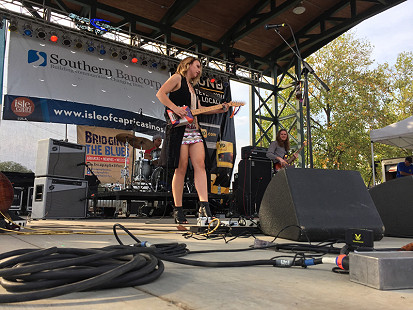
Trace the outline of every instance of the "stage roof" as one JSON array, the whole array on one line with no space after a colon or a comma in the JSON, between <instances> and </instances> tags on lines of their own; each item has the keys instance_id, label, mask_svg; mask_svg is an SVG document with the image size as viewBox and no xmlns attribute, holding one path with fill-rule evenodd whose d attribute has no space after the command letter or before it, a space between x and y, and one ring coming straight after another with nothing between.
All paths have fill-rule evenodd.
<instances>
[{"instance_id":1,"label":"stage roof","mask_svg":"<svg viewBox=\"0 0 413 310\"><path fill-rule=\"evenodd\" d=\"M290 68L293 53L279 35L272 30L265 30L265 24L289 24L279 28L279 33L294 47L294 41L289 26L293 32L303 58L307 57L354 26L366 19L405 1L404 0L248 0L123 0L34 0L21 2L27 7L32 3L49 6L58 10L90 18L100 18L110 21L113 26L144 36L220 59L232 62L267 73L276 65L281 68Z\"/></svg>"}]
</instances>

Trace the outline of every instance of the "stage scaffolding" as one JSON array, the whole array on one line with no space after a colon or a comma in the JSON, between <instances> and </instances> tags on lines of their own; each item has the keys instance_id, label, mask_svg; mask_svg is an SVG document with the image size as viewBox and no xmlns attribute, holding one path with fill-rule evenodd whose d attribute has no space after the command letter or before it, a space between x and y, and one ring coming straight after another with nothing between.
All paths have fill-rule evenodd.
<instances>
[{"instance_id":1,"label":"stage scaffolding","mask_svg":"<svg viewBox=\"0 0 413 310\"><path fill-rule=\"evenodd\" d=\"M169 44L167 34L162 42L133 33L132 28L127 32L120 29L101 34L97 34L89 29L81 31L76 29L79 23L70 18L67 13L45 5L41 6L33 2L27 1L22 2L16 11L17 2L9 1L0 1L4 6L0 9L3 19L9 22L17 21L21 31L28 24L33 24L33 29L41 27L50 30L58 31L62 36L69 35L75 40L91 40L99 44L103 44L107 50L126 51L129 56L133 53L149 57L161 65L167 66L172 71L180 60L189 55L194 55L202 60L206 77L225 78L246 84L250 87L249 125L251 145L266 147L275 137L277 131L284 127L289 132L292 142L292 146L301 146L305 139L304 124L303 101L299 94L303 93L300 62L294 55L290 62L289 66L282 68L276 65L275 60L265 72L253 69L254 64L248 65L237 64L232 54L228 52L227 61L198 53L199 45L190 45L187 49ZM300 166L305 166L304 151L303 150L298 162ZM94 13L91 11L85 14L92 18ZM295 68L294 73L290 68Z\"/></svg>"}]
</instances>

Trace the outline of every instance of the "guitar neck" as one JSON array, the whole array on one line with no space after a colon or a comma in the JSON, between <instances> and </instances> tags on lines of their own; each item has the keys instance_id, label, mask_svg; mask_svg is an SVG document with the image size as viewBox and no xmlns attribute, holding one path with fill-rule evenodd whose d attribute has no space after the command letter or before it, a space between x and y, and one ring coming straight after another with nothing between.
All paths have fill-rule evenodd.
<instances>
[{"instance_id":1,"label":"guitar neck","mask_svg":"<svg viewBox=\"0 0 413 310\"><path fill-rule=\"evenodd\" d=\"M295 160L295 156L294 155L299 153L304 147L306 145L302 145L287 161L288 164L290 164Z\"/></svg>"},{"instance_id":2,"label":"guitar neck","mask_svg":"<svg viewBox=\"0 0 413 310\"><path fill-rule=\"evenodd\" d=\"M197 109L191 110L192 115L195 116L201 114L207 113L208 112L222 109L223 105L224 104L220 104L216 105L208 107L204 107Z\"/></svg>"}]
</instances>

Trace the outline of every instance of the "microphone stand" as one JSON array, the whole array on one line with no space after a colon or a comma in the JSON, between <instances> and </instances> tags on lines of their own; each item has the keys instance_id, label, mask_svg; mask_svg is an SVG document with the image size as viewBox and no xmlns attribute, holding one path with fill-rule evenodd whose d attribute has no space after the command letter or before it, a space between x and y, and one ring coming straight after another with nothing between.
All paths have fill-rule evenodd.
<instances>
[{"instance_id":1,"label":"microphone stand","mask_svg":"<svg viewBox=\"0 0 413 310\"><path fill-rule=\"evenodd\" d=\"M304 75L304 102L307 110L306 114L307 120L307 131L308 151L310 159L310 168L313 168L313 162L312 141L311 137L310 114L310 106L308 90L308 73L311 73L323 87L327 92L331 90L317 75L308 63L303 60L300 53L293 31L289 24L284 24L289 27L291 33L297 50L294 50L292 47L284 38L279 32L278 28L275 28L274 30L286 44L291 50L294 54L301 62L303 68L302 72Z\"/></svg>"}]
</instances>

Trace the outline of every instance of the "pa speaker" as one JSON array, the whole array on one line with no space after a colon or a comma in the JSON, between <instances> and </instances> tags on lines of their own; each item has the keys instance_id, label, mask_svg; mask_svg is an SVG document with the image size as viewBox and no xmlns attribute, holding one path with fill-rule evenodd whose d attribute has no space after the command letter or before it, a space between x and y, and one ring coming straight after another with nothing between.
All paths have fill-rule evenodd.
<instances>
[{"instance_id":1,"label":"pa speaker","mask_svg":"<svg viewBox=\"0 0 413 310\"><path fill-rule=\"evenodd\" d=\"M238 167L238 177L237 200L237 208L239 213L247 216L258 214L262 197L272 176L272 165L270 160L265 160L249 158L240 161Z\"/></svg>"},{"instance_id":2,"label":"pa speaker","mask_svg":"<svg viewBox=\"0 0 413 310\"><path fill-rule=\"evenodd\" d=\"M330 239L344 239L346 229L366 229L374 231L374 240L382 240L384 229L382 221L363 181L359 172L353 171L347 171L312 169L282 169L273 177L264 194L261 204L259 215L261 228L265 234L298 241L324 241Z\"/></svg>"},{"instance_id":3,"label":"pa speaker","mask_svg":"<svg viewBox=\"0 0 413 310\"><path fill-rule=\"evenodd\" d=\"M36 161L35 174L36 177L47 177L45 176L78 179L84 179L85 173L85 166L84 166L86 155L86 150L84 145L81 145L52 139L38 140L38 148Z\"/></svg>"},{"instance_id":4,"label":"pa speaker","mask_svg":"<svg viewBox=\"0 0 413 310\"><path fill-rule=\"evenodd\" d=\"M87 181L81 180L74 180L46 177L35 179L31 218L37 219L58 218L86 218L87 196Z\"/></svg>"},{"instance_id":5,"label":"pa speaker","mask_svg":"<svg viewBox=\"0 0 413 310\"><path fill-rule=\"evenodd\" d=\"M413 226L412 222L413 216L413 176L406 176L404 177L398 178L385 182L370 189L369 192L374 202L384 224L385 228L385 234L391 236L413 236Z\"/></svg>"}]
</instances>

